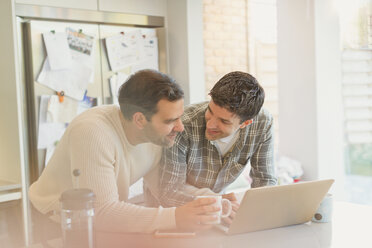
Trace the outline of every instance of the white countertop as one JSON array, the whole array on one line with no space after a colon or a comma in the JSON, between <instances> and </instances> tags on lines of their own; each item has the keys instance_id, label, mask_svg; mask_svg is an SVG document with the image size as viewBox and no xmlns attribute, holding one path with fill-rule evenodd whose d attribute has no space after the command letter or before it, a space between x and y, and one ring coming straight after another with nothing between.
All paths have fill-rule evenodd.
<instances>
[{"instance_id":1,"label":"white countertop","mask_svg":"<svg viewBox=\"0 0 372 248\"><path fill-rule=\"evenodd\" d=\"M272 247L279 248L341 248L345 247L368 248L372 248L372 230L371 226L372 220L372 206L361 205L344 202L334 202L332 223L318 223L310 222L302 224L231 236L227 236L221 233L216 230L210 231L206 234L198 234L196 238L180 239L154 239L151 235L147 235L100 233L96 234L96 244L100 247L173 247L182 248L180 247L205 248L209 247L218 248L237 248L241 247L268 248Z\"/></svg>"},{"instance_id":2,"label":"white countertop","mask_svg":"<svg viewBox=\"0 0 372 248\"><path fill-rule=\"evenodd\" d=\"M147 248L145 247L174 248L254 248L341 248L347 247L364 248L372 248L372 206L362 205L336 201L333 205L333 215L332 222L326 223L318 223L310 222L302 224L243 234L228 236L217 230L211 230L206 233L199 234L195 237L191 238L155 238L151 235L139 234L109 233L96 233L95 242L97 248L134 247ZM61 240L47 240L49 247L61 247ZM43 247L43 244L30 247Z\"/></svg>"}]
</instances>

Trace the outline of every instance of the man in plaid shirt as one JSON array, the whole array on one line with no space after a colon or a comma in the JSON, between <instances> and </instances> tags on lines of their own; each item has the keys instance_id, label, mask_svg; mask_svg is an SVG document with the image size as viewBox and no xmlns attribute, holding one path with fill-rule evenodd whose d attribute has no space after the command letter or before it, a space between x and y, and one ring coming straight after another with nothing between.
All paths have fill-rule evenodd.
<instances>
[{"instance_id":1,"label":"man in plaid shirt","mask_svg":"<svg viewBox=\"0 0 372 248\"><path fill-rule=\"evenodd\" d=\"M273 156L273 118L267 110L261 108L263 104L265 95L263 89L254 77L247 73L241 72L231 72L220 79L210 92L211 101L193 105L187 107L182 118L184 126L184 132L178 134L173 147L165 148L159 174L160 184L160 191L157 197L160 204L164 206L179 206L190 201L197 195L204 195L220 193L240 175L250 161L251 167L250 176L252 180L251 187L258 187L270 185L275 185L277 181L274 175ZM223 195L229 199L235 201L235 195Z\"/></svg>"}]
</instances>

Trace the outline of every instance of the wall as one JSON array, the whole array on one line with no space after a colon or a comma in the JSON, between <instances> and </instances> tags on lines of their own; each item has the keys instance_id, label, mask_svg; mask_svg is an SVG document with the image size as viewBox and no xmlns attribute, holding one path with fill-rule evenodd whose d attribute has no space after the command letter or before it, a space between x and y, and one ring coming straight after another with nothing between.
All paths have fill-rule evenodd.
<instances>
[{"instance_id":1,"label":"wall","mask_svg":"<svg viewBox=\"0 0 372 248\"><path fill-rule=\"evenodd\" d=\"M305 179L309 180L328 177L336 178L337 193L341 192L343 177L343 129L340 72L339 30L337 16L332 6L333 0L282 0L277 2L278 10L278 59L279 113L280 136L279 149L281 154L288 155L298 160L303 164L305 172Z\"/></svg>"},{"instance_id":2,"label":"wall","mask_svg":"<svg viewBox=\"0 0 372 248\"><path fill-rule=\"evenodd\" d=\"M224 75L229 72L238 70L241 71L248 71L248 62L247 57L248 53L247 30L247 12L246 0L218 1L220 0L203 0L204 10L204 37L205 76L207 92L208 93L215 83Z\"/></svg>"},{"instance_id":3,"label":"wall","mask_svg":"<svg viewBox=\"0 0 372 248\"><path fill-rule=\"evenodd\" d=\"M167 9L167 16L169 60L169 72L183 88L185 92L185 104L196 103L204 100L205 98L204 94L205 90L204 71L203 44L202 38L203 32L201 23L202 23L202 0L168 0Z\"/></svg>"},{"instance_id":4,"label":"wall","mask_svg":"<svg viewBox=\"0 0 372 248\"><path fill-rule=\"evenodd\" d=\"M313 8L304 0L285 0L277 2L278 14L278 59L279 107L280 142L279 146L280 153L294 158L303 163L307 178L317 178L318 174L317 163L318 152L316 148L317 142L316 88L315 87L315 42L314 23Z\"/></svg>"},{"instance_id":5,"label":"wall","mask_svg":"<svg viewBox=\"0 0 372 248\"><path fill-rule=\"evenodd\" d=\"M276 0L233 0L229 1L209 0L203 0L204 24L204 46L206 90L205 95L207 95L216 82L225 74L235 70L246 71L256 77L265 90L265 98L264 107L270 111L274 118L275 138L275 151L277 151L279 126L278 121L277 65L276 30Z\"/></svg>"},{"instance_id":6,"label":"wall","mask_svg":"<svg viewBox=\"0 0 372 248\"><path fill-rule=\"evenodd\" d=\"M335 5L336 1L328 0L317 0L314 2L315 16L315 24L316 38L315 43L316 51L316 78L317 112L318 142L317 146L318 152L318 172L319 178L324 178L331 177L336 178L335 190L338 194L338 198L343 198L344 177L345 171L344 150L344 121L342 91L341 48L341 42L339 14Z\"/></svg>"},{"instance_id":7,"label":"wall","mask_svg":"<svg viewBox=\"0 0 372 248\"><path fill-rule=\"evenodd\" d=\"M20 111L19 87L16 83L16 60L15 25L13 16L14 6L12 1L0 1L0 15L2 19L0 23L0 29L2 32L3 36L0 40L0 52L1 56L0 63L0 114L1 118L0 131L0 180L6 180L13 181L17 183L21 183L21 160L22 156L20 148L22 143L22 138L20 135L20 124L21 120Z\"/></svg>"},{"instance_id":8,"label":"wall","mask_svg":"<svg viewBox=\"0 0 372 248\"><path fill-rule=\"evenodd\" d=\"M23 114L21 110L22 99L21 94L21 86L15 82L20 82L19 78L20 72L18 71L17 60L16 26L14 14L14 1L0 1L0 14L1 18L0 27L3 36L0 40L0 53L2 56L0 60L0 114L1 118L0 127L0 184L19 184L26 185L25 155L22 148L24 147L24 134L22 128L24 121ZM22 187L22 202L23 232L24 236L19 238L23 241L23 237L26 244L28 244L28 231L27 210L27 187ZM15 193L0 192L0 194L4 194L4 199L12 200L19 199L11 196Z\"/></svg>"},{"instance_id":9,"label":"wall","mask_svg":"<svg viewBox=\"0 0 372 248\"><path fill-rule=\"evenodd\" d=\"M188 37L187 43L188 45L188 57L189 77L188 84L190 92L189 98L191 103L195 103L200 102L205 100L205 96L204 94L205 90L204 69L204 59L203 52L204 54L203 39L203 7L202 0L188 0L188 12L188 27L187 31ZM170 56L174 55L172 53Z\"/></svg>"}]
</instances>

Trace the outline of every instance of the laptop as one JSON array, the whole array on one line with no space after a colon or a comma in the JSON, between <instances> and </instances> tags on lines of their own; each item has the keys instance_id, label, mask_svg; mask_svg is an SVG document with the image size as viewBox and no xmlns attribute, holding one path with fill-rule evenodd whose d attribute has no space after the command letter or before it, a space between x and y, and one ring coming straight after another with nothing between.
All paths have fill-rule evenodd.
<instances>
[{"instance_id":1,"label":"laptop","mask_svg":"<svg viewBox=\"0 0 372 248\"><path fill-rule=\"evenodd\" d=\"M272 186L250 189L245 192L235 217L229 227L222 225L215 226L219 229L230 235L250 232L304 223L310 221L324 197L333 183L333 179L322 180L302 182L286 185Z\"/></svg>"}]
</instances>

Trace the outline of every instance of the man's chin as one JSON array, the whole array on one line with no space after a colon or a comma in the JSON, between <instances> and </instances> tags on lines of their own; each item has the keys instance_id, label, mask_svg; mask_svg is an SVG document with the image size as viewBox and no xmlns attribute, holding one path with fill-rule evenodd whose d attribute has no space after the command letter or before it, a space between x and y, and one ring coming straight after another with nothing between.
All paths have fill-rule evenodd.
<instances>
[{"instance_id":1,"label":"man's chin","mask_svg":"<svg viewBox=\"0 0 372 248\"><path fill-rule=\"evenodd\" d=\"M164 147L169 148L173 146L174 145L174 141L170 142L164 145Z\"/></svg>"},{"instance_id":2,"label":"man's chin","mask_svg":"<svg viewBox=\"0 0 372 248\"><path fill-rule=\"evenodd\" d=\"M166 138L162 140L161 145L161 146L169 148L169 147L173 146L175 142L175 138L171 138L167 137Z\"/></svg>"},{"instance_id":3,"label":"man's chin","mask_svg":"<svg viewBox=\"0 0 372 248\"><path fill-rule=\"evenodd\" d=\"M208 134L208 132L206 132L205 135L206 139L210 141L213 141L219 138L216 137Z\"/></svg>"}]
</instances>

